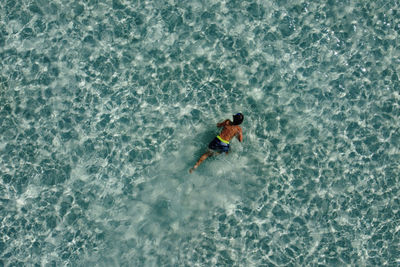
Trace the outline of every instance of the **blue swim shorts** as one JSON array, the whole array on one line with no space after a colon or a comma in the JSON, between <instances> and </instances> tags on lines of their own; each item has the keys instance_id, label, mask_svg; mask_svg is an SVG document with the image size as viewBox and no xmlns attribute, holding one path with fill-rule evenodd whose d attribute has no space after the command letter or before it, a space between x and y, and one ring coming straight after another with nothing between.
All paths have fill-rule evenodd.
<instances>
[{"instance_id":1,"label":"blue swim shorts","mask_svg":"<svg viewBox=\"0 0 400 267\"><path fill-rule=\"evenodd\" d=\"M228 152L229 150L229 142L225 141L224 143L221 139L222 138L217 138L220 136L216 137L209 143L208 148L215 151L220 152Z\"/></svg>"}]
</instances>

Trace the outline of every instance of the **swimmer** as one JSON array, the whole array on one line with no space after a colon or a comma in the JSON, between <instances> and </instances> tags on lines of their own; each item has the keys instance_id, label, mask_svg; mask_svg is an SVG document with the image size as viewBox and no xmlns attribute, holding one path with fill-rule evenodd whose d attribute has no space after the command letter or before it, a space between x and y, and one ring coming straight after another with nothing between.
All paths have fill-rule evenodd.
<instances>
[{"instance_id":1,"label":"swimmer","mask_svg":"<svg viewBox=\"0 0 400 267\"><path fill-rule=\"evenodd\" d=\"M223 127L221 133L210 142L208 146L209 150L203 154L194 166L194 167L189 170L190 174L207 158L215 154L216 156L222 152L228 154L229 148L229 143L232 138L236 136L241 143L243 138L242 134L242 130L240 126L239 126L242 122L244 118L243 114L239 113L235 115L233 115L233 122L228 119L222 122L217 124L217 127Z\"/></svg>"}]
</instances>

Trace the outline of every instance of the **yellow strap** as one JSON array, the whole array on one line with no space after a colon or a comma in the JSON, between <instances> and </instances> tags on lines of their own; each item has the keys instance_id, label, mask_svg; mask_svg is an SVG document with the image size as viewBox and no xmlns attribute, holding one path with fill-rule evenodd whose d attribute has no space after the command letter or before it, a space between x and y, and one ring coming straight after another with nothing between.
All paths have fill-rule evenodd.
<instances>
[{"instance_id":1,"label":"yellow strap","mask_svg":"<svg viewBox=\"0 0 400 267\"><path fill-rule=\"evenodd\" d=\"M229 144L229 141L227 141L223 139L218 135L217 137L220 141L224 143Z\"/></svg>"}]
</instances>

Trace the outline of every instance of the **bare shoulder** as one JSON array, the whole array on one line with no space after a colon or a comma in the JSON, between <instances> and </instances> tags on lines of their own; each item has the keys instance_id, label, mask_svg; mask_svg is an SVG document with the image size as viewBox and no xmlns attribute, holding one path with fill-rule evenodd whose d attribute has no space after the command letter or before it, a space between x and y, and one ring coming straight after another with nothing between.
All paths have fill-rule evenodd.
<instances>
[{"instance_id":1,"label":"bare shoulder","mask_svg":"<svg viewBox=\"0 0 400 267\"><path fill-rule=\"evenodd\" d=\"M223 122L224 124L224 126L228 126L233 124L231 120L227 119Z\"/></svg>"},{"instance_id":2,"label":"bare shoulder","mask_svg":"<svg viewBox=\"0 0 400 267\"><path fill-rule=\"evenodd\" d=\"M224 121L217 124L217 127L221 127L231 125L232 122L228 119L224 120Z\"/></svg>"}]
</instances>

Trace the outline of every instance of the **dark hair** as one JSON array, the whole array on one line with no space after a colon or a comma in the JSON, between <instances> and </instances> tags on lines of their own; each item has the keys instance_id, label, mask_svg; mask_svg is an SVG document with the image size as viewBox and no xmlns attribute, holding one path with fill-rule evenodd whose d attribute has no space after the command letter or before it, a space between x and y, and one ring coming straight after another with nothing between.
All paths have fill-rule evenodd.
<instances>
[{"instance_id":1,"label":"dark hair","mask_svg":"<svg viewBox=\"0 0 400 267\"><path fill-rule=\"evenodd\" d=\"M233 125L240 125L243 121L244 117L242 113L238 113L234 115L233 116Z\"/></svg>"}]
</instances>

